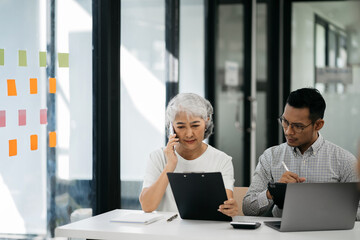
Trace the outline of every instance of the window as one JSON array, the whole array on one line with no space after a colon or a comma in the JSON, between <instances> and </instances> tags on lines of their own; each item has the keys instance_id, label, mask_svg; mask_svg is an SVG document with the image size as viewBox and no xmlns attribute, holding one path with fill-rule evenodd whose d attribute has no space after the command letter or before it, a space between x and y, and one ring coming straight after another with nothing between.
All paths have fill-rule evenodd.
<instances>
[{"instance_id":1,"label":"window","mask_svg":"<svg viewBox=\"0 0 360 240\"><path fill-rule=\"evenodd\" d=\"M124 0L121 4L121 96L121 196L121 208L136 209L140 208L138 198L141 191L143 179L149 154L165 144L165 2L162 0L145 1L141 0Z\"/></svg>"},{"instance_id":2,"label":"window","mask_svg":"<svg viewBox=\"0 0 360 240\"><path fill-rule=\"evenodd\" d=\"M360 95L359 87L360 85L360 67L358 59L360 55L359 45L360 41L360 26L358 23L358 15L360 7L360 2L356 1L333 1L317 2L308 1L306 2L297 2L292 4L291 37L291 90L312 86L317 88L321 91L327 105L324 118L325 124L320 133L328 140L344 148L355 155L358 153L358 144L360 132L357 128L353 128L359 123ZM326 67L332 69L339 70L338 75L341 71L350 69L352 73L342 77L348 77L349 81L342 81L336 74L327 76L326 83L320 83L319 78L315 71L316 67ZM347 124L339 125L344 119L347 119Z\"/></svg>"},{"instance_id":3,"label":"window","mask_svg":"<svg viewBox=\"0 0 360 240\"><path fill-rule=\"evenodd\" d=\"M351 75L351 69L347 69L348 65L347 50L347 34L344 30L315 14L315 52L316 86L318 88L324 92L333 91L340 93L344 91L346 84L352 83L352 79L347 76Z\"/></svg>"}]
</instances>

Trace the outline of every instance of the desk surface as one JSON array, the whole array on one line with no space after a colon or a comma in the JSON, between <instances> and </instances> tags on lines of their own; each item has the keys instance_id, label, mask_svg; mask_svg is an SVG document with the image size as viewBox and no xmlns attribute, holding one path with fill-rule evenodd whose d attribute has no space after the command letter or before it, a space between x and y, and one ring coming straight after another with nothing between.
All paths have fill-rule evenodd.
<instances>
[{"instance_id":1,"label":"desk surface","mask_svg":"<svg viewBox=\"0 0 360 240\"><path fill-rule=\"evenodd\" d=\"M298 240L317 240L321 239L332 240L344 239L349 240L360 240L360 222L356 222L354 229L350 230L334 231L323 231L301 232L282 233L268 227L263 224L256 230L252 230L234 229L229 222L206 221L190 220L183 220L178 217L170 223L165 220L174 213L162 213L165 218L148 225L132 223L125 223L111 222L110 220L120 215L133 210L114 210L109 212L56 228L55 233L55 237L63 237L95 239L160 239L184 239L188 240L195 239L209 239L220 240L226 238L227 240L236 239L251 239L255 240L259 239ZM245 217L237 216L235 220L254 221L262 222L268 220L279 220L275 218L255 217Z\"/></svg>"}]
</instances>

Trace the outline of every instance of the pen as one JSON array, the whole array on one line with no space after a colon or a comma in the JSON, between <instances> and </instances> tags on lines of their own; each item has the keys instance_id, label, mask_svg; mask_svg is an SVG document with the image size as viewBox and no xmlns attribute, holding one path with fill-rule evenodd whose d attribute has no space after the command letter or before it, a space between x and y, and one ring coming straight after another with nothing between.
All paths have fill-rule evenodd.
<instances>
[{"instance_id":1,"label":"pen","mask_svg":"<svg viewBox=\"0 0 360 240\"><path fill-rule=\"evenodd\" d=\"M283 160L282 163L282 164L286 171L290 171L289 170L285 163L284 162Z\"/></svg>"},{"instance_id":2,"label":"pen","mask_svg":"<svg viewBox=\"0 0 360 240\"><path fill-rule=\"evenodd\" d=\"M176 218L177 218L178 214L176 214L167 219L167 222L170 222Z\"/></svg>"}]
</instances>

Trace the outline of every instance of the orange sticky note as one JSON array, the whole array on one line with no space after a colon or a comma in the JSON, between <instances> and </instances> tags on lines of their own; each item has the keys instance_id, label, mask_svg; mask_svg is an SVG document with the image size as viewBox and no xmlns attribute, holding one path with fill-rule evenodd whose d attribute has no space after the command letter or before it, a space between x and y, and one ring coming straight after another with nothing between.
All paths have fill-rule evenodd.
<instances>
[{"instance_id":1,"label":"orange sticky note","mask_svg":"<svg viewBox=\"0 0 360 240\"><path fill-rule=\"evenodd\" d=\"M17 140L15 139L11 140L9 140L9 157L14 156L18 155L17 154Z\"/></svg>"},{"instance_id":2,"label":"orange sticky note","mask_svg":"<svg viewBox=\"0 0 360 240\"><path fill-rule=\"evenodd\" d=\"M30 78L30 94L37 94L38 90L37 83L37 78Z\"/></svg>"},{"instance_id":3,"label":"orange sticky note","mask_svg":"<svg viewBox=\"0 0 360 240\"><path fill-rule=\"evenodd\" d=\"M38 135L30 135L30 149L33 151L38 149Z\"/></svg>"},{"instance_id":4,"label":"orange sticky note","mask_svg":"<svg viewBox=\"0 0 360 240\"><path fill-rule=\"evenodd\" d=\"M8 78L7 83L8 96L17 96L16 86L15 79L9 79Z\"/></svg>"},{"instance_id":5,"label":"orange sticky note","mask_svg":"<svg viewBox=\"0 0 360 240\"><path fill-rule=\"evenodd\" d=\"M49 132L49 147L56 147L56 132Z\"/></svg>"},{"instance_id":6,"label":"orange sticky note","mask_svg":"<svg viewBox=\"0 0 360 240\"><path fill-rule=\"evenodd\" d=\"M49 93L56 93L56 78L49 78Z\"/></svg>"}]
</instances>

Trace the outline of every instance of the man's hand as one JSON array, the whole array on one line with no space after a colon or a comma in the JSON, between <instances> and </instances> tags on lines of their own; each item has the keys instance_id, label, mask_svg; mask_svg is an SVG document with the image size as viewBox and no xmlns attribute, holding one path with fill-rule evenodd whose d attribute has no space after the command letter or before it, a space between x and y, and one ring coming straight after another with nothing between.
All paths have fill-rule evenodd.
<instances>
[{"instance_id":1,"label":"man's hand","mask_svg":"<svg viewBox=\"0 0 360 240\"><path fill-rule=\"evenodd\" d=\"M266 195L268 199L272 199L272 195L270 194L269 190L267 190Z\"/></svg>"},{"instance_id":2,"label":"man's hand","mask_svg":"<svg viewBox=\"0 0 360 240\"><path fill-rule=\"evenodd\" d=\"M302 177L300 177L295 173L288 171L286 171L282 176L279 181L281 183L301 183L305 181L306 179Z\"/></svg>"},{"instance_id":3,"label":"man's hand","mask_svg":"<svg viewBox=\"0 0 360 240\"><path fill-rule=\"evenodd\" d=\"M233 198L230 198L230 199L224 202L224 204L220 205L218 211L219 211L224 214L231 217L236 216L238 213L238 206L236 202Z\"/></svg>"},{"instance_id":4,"label":"man's hand","mask_svg":"<svg viewBox=\"0 0 360 240\"><path fill-rule=\"evenodd\" d=\"M288 171L286 171L282 176L279 181L281 183L301 183L305 181L306 179L302 177L300 177L295 173ZM266 195L268 199L272 199L272 197L269 191L267 189Z\"/></svg>"}]
</instances>

